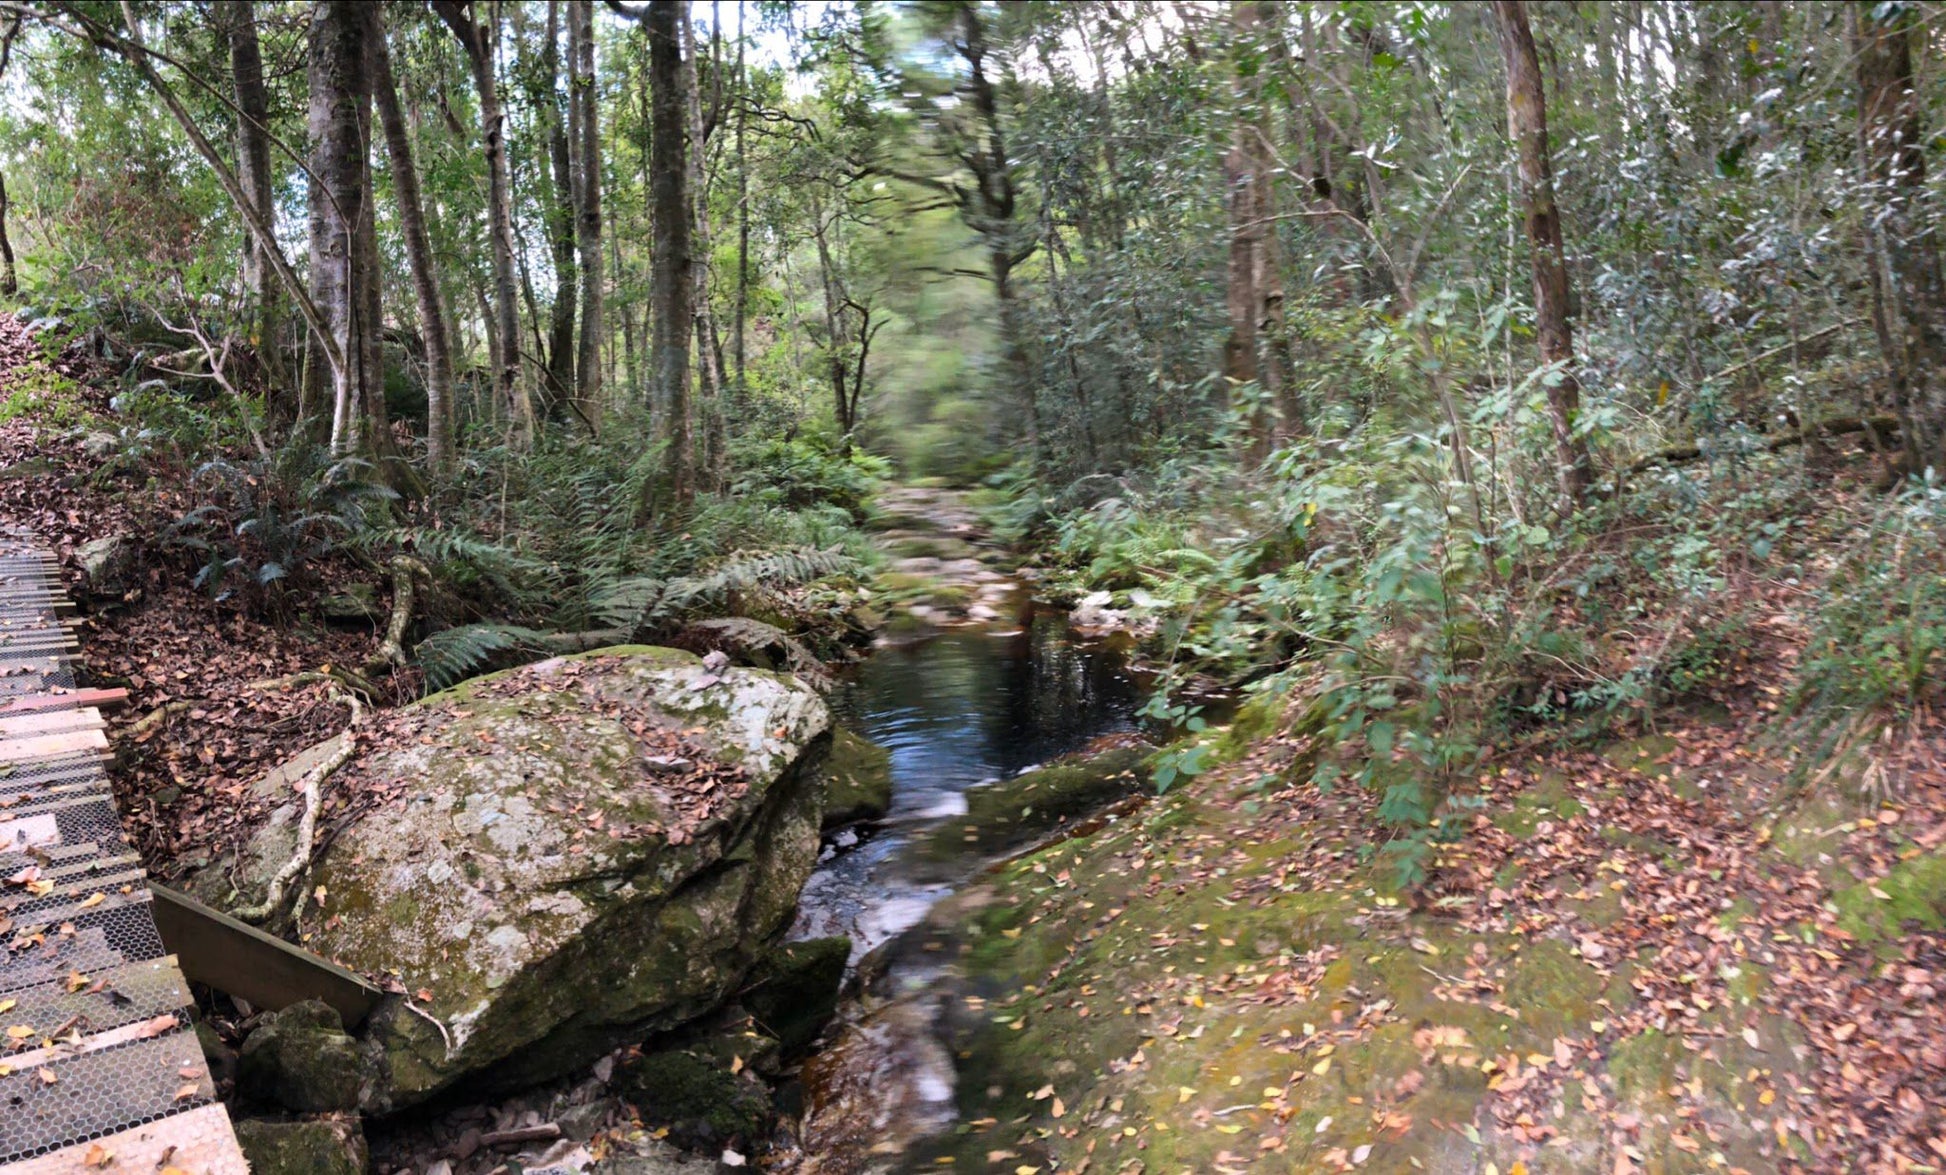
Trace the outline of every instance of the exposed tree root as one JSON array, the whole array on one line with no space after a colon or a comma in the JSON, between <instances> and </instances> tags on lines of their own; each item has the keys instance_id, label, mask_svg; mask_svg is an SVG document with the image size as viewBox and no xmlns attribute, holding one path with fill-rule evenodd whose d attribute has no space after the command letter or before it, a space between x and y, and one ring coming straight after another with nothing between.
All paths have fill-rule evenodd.
<instances>
[{"instance_id":1,"label":"exposed tree root","mask_svg":"<svg viewBox=\"0 0 1946 1175\"><path fill-rule=\"evenodd\" d=\"M355 731L363 716L363 706L355 694L343 689L333 688L333 697L350 707L351 717L342 735L342 744L321 763L306 772L301 785L304 807L296 832L296 845L292 856L271 879L262 902L232 911L232 916L247 922L258 923L267 919L281 906L290 883L308 870L314 848L317 818L322 806L322 786L324 781L352 757L356 744ZM337 679L323 674L297 674L292 677L331 681L336 687Z\"/></svg>"}]
</instances>

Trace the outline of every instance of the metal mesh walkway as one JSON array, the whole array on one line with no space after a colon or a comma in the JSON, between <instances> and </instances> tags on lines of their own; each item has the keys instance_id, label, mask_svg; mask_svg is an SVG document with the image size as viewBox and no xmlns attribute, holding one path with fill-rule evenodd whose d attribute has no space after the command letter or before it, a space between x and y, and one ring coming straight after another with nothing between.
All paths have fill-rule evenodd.
<instances>
[{"instance_id":1,"label":"metal mesh walkway","mask_svg":"<svg viewBox=\"0 0 1946 1175\"><path fill-rule=\"evenodd\" d=\"M109 748L94 691L77 690L72 667L75 643L60 617L67 607L53 562L25 533L0 529L0 1175L47 1175L98 1169L152 1171L174 1168L192 1175L245 1175L248 1170L214 1089L187 1011L191 998L175 960L166 954L151 912L151 898L140 863L123 835L103 763Z\"/></svg>"}]
</instances>

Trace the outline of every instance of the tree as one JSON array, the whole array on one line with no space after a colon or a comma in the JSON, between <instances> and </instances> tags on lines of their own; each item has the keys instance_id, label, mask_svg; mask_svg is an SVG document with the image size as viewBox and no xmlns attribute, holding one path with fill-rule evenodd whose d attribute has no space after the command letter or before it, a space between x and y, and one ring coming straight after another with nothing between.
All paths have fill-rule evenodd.
<instances>
[{"instance_id":1,"label":"tree","mask_svg":"<svg viewBox=\"0 0 1946 1175\"><path fill-rule=\"evenodd\" d=\"M1924 103L1913 83L1911 44L1920 22L1911 6L1855 3L1846 6L1859 90L1858 135L1863 172L1873 204L1866 219L1874 321L1903 438L1906 470L1916 474L1929 467L1946 473L1946 322L1946 294L1937 249L1916 205L1926 197Z\"/></svg>"},{"instance_id":2,"label":"tree","mask_svg":"<svg viewBox=\"0 0 1946 1175\"><path fill-rule=\"evenodd\" d=\"M427 459L434 472L444 471L451 461L454 396L452 348L410 135L402 114L385 34L382 28L372 41L373 88L388 153L400 227L413 286L427 358Z\"/></svg>"},{"instance_id":3,"label":"tree","mask_svg":"<svg viewBox=\"0 0 1946 1175\"><path fill-rule=\"evenodd\" d=\"M376 8L351 0L315 0L306 60L310 92L307 125L310 141L309 235L311 295L345 363L331 372L329 434L333 453L357 452L366 440L380 446L386 444L382 370L380 364L376 258L368 151L372 85L370 67Z\"/></svg>"},{"instance_id":4,"label":"tree","mask_svg":"<svg viewBox=\"0 0 1946 1175\"><path fill-rule=\"evenodd\" d=\"M253 0L240 0L215 9L219 19L224 21L229 50L236 115L237 178L256 215L267 223L274 221L274 195L271 182L270 108ZM263 242L247 241L242 271L259 344L258 350L269 380L269 408L288 416L295 408L277 339L281 316L276 275Z\"/></svg>"},{"instance_id":5,"label":"tree","mask_svg":"<svg viewBox=\"0 0 1946 1175\"><path fill-rule=\"evenodd\" d=\"M1224 160L1230 235L1226 301L1230 330L1224 346L1223 374L1233 387L1256 384L1267 404L1252 414L1250 456L1262 461L1277 438L1299 428L1298 407L1287 394L1287 362L1283 343L1284 291L1277 245L1274 175L1276 171L1269 112L1263 97L1262 78L1267 57L1266 37L1280 41L1283 33L1265 20L1266 13L1275 18L1277 7L1257 0L1232 0L1230 8L1235 61L1233 140Z\"/></svg>"},{"instance_id":6,"label":"tree","mask_svg":"<svg viewBox=\"0 0 1946 1175\"><path fill-rule=\"evenodd\" d=\"M592 0L570 0L569 23L572 52L570 101L572 141L579 146L574 168L576 238L582 273L582 303L575 393L582 406L582 414L592 421L598 413L603 381L602 341L606 338L602 244L602 160Z\"/></svg>"},{"instance_id":7,"label":"tree","mask_svg":"<svg viewBox=\"0 0 1946 1175\"><path fill-rule=\"evenodd\" d=\"M1564 512L1577 508L1592 477L1586 438L1576 434L1579 397L1569 313L1569 285L1560 215L1556 202L1548 137L1545 87L1524 0L1495 0L1494 9L1506 74L1508 134L1516 149L1518 181L1530 247L1537 333L1554 445L1555 473Z\"/></svg>"},{"instance_id":8,"label":"tree","mask_svg":"<svg viewBox=\"0 0 1946 1175\"><path fill-rule=\"evenodd\" d=\"M535 429L533 406L519 378L519 325L511 187L504 118L495 73L492 29L474 19L472 0L433 0L433 7L461 45L468 62L480 106L481 132L488 165L488 213L491 256L495 354L491 358L494 388L514 424L517 439L531 440Z\"/></svg>"},{"instance_id":9,"label":"tree","mask_svg":"<svg viewBox=\"0 0 1946 1175\"><path fill-rule=\"evenodd\" d=\"M651 392L657 427L655 440L665 448L661 490L678 510L687 511L697 490L691 426L689 337L694 326L689 151L690 83L694 75L683 64L682 31L688 20L687 0L653 0L634 9L610 0L610 8L641 22L648 40L649 138L648 182L653 233L650 299L652 371ZM658 488L648 482L646 491L653 496Z\"/></svg>"}]
</instances>

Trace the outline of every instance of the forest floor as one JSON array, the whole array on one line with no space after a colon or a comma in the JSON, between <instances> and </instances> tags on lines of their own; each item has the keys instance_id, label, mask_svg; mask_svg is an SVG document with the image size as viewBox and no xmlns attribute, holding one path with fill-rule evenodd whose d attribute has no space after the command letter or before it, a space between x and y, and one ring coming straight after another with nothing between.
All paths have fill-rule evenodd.
<instances>
[{"instance_id":1,"label":"forest floor","mask_svg":"<svg viewBox=\"0 0 1946 1175\"><path fill-rule=\"evenodd\" d=\"M1796 749L1777 714L1800 635L1777 599L1726 711L1664 715L1649 734L1585 750L1537 742L1499 755L1476 780L1483 804L1461 843L1446 848L1425 891L1403 896L1394 886L1372 793L1351 786L1324 793L1309 781L1310 747L1262 704L1215 740L1222 765L1132 818L1010 863L936 918L941 940L958 940L962 988L948 1011L967 1128L929 1153L961 1170L1614 1172L1933 1171L1946 1167L1946 732L1936 721L1853 755L1826 777L1789 785Z\"/></svg>"},{"instance_id":2,"label":"forest floor","mask_svg":"<svg viewBox=\"0 0 1946 1175\"><path fill-rule=\"evenodd\" d=\"M83 663L93 684L129 690L129 706L110 715L110 736L118 752L111 774L127 829L151 870L194 863L261 821L248 799L248 786L266 770L298 750L338 733L345 715L320 686L266 690L251 684L333 664L362 664L378 639L370 629L333 629L303 610L272 622L191 586L195 564L188 552L170 546L176 522L201 502L188 461L152 450L140 465L122 459L126 450L150 442L116 426L105 379L83 359L52 359L15 317L0 315L0 403L13 409L0 409L0 520L30 528L58 557L69 593L90 603L79 622ZM132 543L131 569L111 585L90 585L77 555L90 542L119 538ZM328 565L321 570L328 584L343 583L358 573L348 565Z\"/></svg>"}]
</instances>

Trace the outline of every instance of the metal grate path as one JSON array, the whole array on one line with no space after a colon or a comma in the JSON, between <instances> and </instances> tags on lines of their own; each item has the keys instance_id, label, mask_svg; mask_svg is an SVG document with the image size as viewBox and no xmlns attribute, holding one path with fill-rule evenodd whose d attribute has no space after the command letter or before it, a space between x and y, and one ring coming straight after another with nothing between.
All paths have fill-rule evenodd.
<instances>
[{"instance_id":1,"label":"metal grate path","mask_svg":"<svg viewBox=\"0 0 1946 1175\"><path fill-rule=\"evenodd\" d=\"M0 529L0 1175L46 1175L97 1169L156 1171L171 1167L196 1175L248 1175L191 1026L187 985L157 932L145 875L122 831L104 766L108 745L95 691L77 690L73 667L76 643L61 618L68 608L53 561L23 532Z\"/></svg>"}]
</instances>

